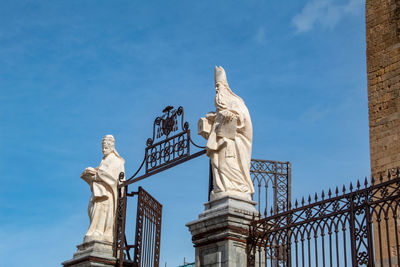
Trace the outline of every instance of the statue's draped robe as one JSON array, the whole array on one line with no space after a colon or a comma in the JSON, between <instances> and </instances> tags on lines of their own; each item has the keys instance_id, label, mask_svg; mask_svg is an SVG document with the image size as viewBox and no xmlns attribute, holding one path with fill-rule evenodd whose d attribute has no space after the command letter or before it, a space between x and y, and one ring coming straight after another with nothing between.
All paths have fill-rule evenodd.
<instances>
[{"instance_id":1,"label":"statue's draped robe","mask_svg":"<svg viewBox=\"0 0 400 267\"><path fill-rule=\"evenodd\" d=\"M219 192L225 192L230 195L238 195L250 199L254 191L253 184L250 175L250 167L252 144L252 128L251 119L247 108L242 99L230 91L230 89L226 89L217 93L215 100L215 105L217 110L214 122L206 146L207 154L210 158L212 167L214 187L212 195L216 196ZM230 121L226 122L226 114L229 112L234 115L234 119ZM223 134L232 132L232 128L235 132L234 135L230 134Z\"/></svg>"},{"instance_id":2,"label":"statue's draped robe","mask_svg":"<svg viewBox=\"0 0 400 267\"><path fill-rule=\"evenodd\" d=\"M85 241L98 240L113 242L114 229L114 225L118 194L118 178L120 173L124 171L124 160L116 155L115 153L112 153L103 158L97 170L96 174L90 184L92 193L88 208L88 210L90 221L90 225L85 237Z\"/></svg>"}]
</instances>

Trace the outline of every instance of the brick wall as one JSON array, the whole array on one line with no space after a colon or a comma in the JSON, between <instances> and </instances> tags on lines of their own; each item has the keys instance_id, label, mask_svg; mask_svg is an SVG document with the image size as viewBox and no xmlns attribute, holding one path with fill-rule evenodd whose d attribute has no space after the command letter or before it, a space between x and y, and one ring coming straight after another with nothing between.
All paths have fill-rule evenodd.
<instances>
[{"instance_id":1,"label":"brick wall","mask_svg":"<svg viewBox=\"0 0 400 267\"><path fill-rule=\"evenodd\" d=\"M400 55L400 0L366 0L366 30L367 52L368 95L370 135L370 144L371 170L373 174L395 167L400 166Z\"/></svg>"},{"instance_id":2,"label":"brick wall","mask_svg":"<svg viewBox=\"0 0 400 267\"><path fill-rule=\"evenodd\" d=\"M400 0L366 0L366 25L368 96L370 143L371 173L375 175L380 172L386 171L391 168L400 167ZM388 261L399 264L397 261L397 249L394 241L393 234L388 241L385 236L380 244L375 235L374 245L375 251L375 266L388 266ZM374 215L373 224L374 232L378 233L379 230L386 231L386 225L380 226L377 221L384 221L384 215L378 216ZM391 233L396 233L396 228L393 223L389 223L387 227ZM393 213L388 215L392 217ZM383 245L380 248L378 244ZM399 231L397 234L400 237Z\"/></svg>"}]
</instances>

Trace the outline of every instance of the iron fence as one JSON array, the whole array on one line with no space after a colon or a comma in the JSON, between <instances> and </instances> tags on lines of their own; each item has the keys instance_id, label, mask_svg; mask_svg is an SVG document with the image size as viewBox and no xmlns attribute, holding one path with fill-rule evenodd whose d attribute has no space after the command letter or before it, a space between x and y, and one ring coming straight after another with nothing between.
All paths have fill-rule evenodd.
<instances>
[{"instance_id":1,"label":"iron fence","mask_svg":"<svg viewBox=\"0 0 400 267\"><path fill-rule=\"evenodd\" d=\"M269 201L272 201L270 214L272 212L276 213L279 211L286 211L291 200L291 162L286 162L267 160L251 159L250 172L255 191L253 198L253 200L257 202L257 211L265 216L269 213Z\"/></svg>"},{"instance_id":2,"label":"iron fence","mask_svg":"<svg viewBox=\"0 0 400 267\"><path fill-rule=\"evenodd\" d=\"M324 191L319 196L316 194L300 201L296 201L287 211L279 212L265 218L254 220L251 225L247 248L248 258L248 266L399 266L400 262L399 243L399 224L400 184L399 169L393 173L389 172L384 179L382 175L376 180L372 177L370 186L366 178L362 186L358 181L354 187L351 183L347 190L345 186L340 189Z\"/></svg>"},{"instance_id":3,"label":"iron fence","mask_svg":"<svg viewBox=\"0 0 400 267\"><path fill-rule=\"evenodd\" d=\"M256 202L257 209L260 214L264 214L264 216L273 212L282 211L286 211L291 200L291 163L289 162L274 161L270 160L251 159L250 168L250 173L255 191L255 193L252 200ZM209 171L209 181L208 200L210 200L210 195L213 189L213 177L211 169L211 164L210 162Z\"/></svg>"}]
</instances>

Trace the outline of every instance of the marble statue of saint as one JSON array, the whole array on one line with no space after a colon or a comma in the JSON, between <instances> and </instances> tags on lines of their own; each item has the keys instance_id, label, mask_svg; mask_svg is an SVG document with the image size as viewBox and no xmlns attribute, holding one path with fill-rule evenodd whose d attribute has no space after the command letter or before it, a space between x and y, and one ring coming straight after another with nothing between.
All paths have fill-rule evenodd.
<instances>
[{"instance_id":1,"label":"marble statue of saint","mask_svg":"<svg viewBox=\"0 0 400 267\"><path fill-rule=\"evenodd\" d=\"M207 114L205 118L200 118L198 126L200 135L207 139L206 151L211 162L214 186L211 195L211 200L217 199L227 195L234 195L251 200L254 189L250 174L250 168L252 144L252 124L249 112L243 100L233 92L229 87L224 69L221 67L215 67L215 85L216 93L215 102L216 112L211 112Z\"/></svg>"},{"instance_id":2,"label":"marble statue of saint","mask_svg":"<svg viewBox=\"0 0 400 267\"><path fill-rule=\"evenodd\" d=\"M100 164L97 168L88 167L82 173L81 178L87 182L90 186L92 193L89 203L88 210L90 221L90 225L83 242L88 242L94 240L112 242L114 241L114 226L118 194L119 174L124 171L124 160L117 152L115 148L115 138L111 135L106 135L102 140L102 151L104 156Z\"/></svg>"}]
</instances>

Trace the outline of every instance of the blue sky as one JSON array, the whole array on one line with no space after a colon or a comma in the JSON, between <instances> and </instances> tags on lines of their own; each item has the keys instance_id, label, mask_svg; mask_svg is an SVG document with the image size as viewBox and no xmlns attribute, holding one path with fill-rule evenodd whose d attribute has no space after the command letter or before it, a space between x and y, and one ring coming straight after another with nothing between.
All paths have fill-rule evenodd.
<instances>
[{"instance_id":1,"label":"blue sky","mask_svg":"<svg viewBox=\"0 0 400 267\"><path fill-rule=\"evenodd\" d=\"M225 67L231 88L245 100L251 114L254 128L253 157L293 162L292 188L293 198L369 176L368 118L365 49L364 0L218 1L13 1L0 0L0 258L4 266L60 266L61 262L71 258L87 229L89 221L86 210L90 194L89 186L79 177L85 166L98 166L101 158L101 137L107 134L115 135L117 150L126 160L127 175L133 174L141 162L146 140L152 133L152 122L166 105L184 106L186 119L195 133L198 118L214 108L213 70L216 64ZM207 199L208 159L204 156L138 183L164 204L161 263L172 267L194 258L194 249L185 223L196 219ZM201 137L194 135L195 142L205 144ZM131 205L131 213L135 213L135 206Z\"/></svg>"}]
</instances>

